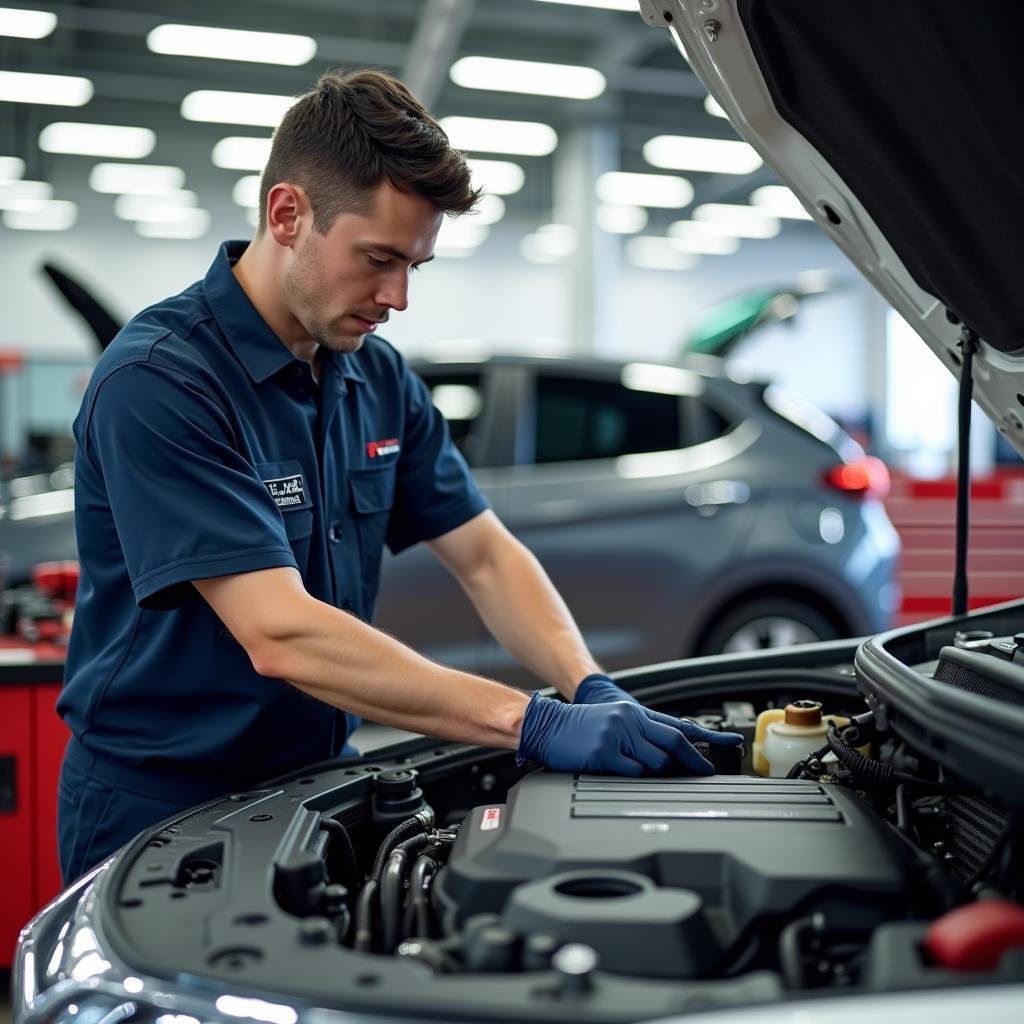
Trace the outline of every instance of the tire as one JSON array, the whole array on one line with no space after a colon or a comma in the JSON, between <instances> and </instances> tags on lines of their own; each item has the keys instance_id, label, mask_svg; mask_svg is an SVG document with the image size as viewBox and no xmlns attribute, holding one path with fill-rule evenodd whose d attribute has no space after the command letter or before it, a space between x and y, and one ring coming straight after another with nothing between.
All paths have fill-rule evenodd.
<instances>
[{"instance_id":1,"label":"tire","mask_svg":"<svg viewBox=\"0 0 1024 1024\"><path fill-rule=\"evenodd\" d=\"M782 598L758 597L729 608L713 623L700 644L698 653L702 655L753 651L796 644L835 639L841 635L833 621L807 602L789 597Z\"/></svg>"}]
</instances>

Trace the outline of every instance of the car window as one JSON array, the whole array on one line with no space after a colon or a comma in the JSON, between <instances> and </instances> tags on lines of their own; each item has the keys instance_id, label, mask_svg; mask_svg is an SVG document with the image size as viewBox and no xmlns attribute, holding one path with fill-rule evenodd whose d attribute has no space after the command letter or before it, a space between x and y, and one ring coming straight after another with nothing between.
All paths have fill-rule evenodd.
<instances>
[{"instance_id":1,"label":"car window","mask_svg":"<svg viewBox=\"0 0 1024 1024\"><path fill-rule=\"evenodd\" d=\"M474 462L473 428L483 411L483 387L481 373L460 373L423 374L423 378L430 389L433 403L445 418L453 441L470 463Z\"/></svg>"},{"instance_id":2,"label":"car window","mask_svg":"<svg viewBox=\"0 0 1024 1024\"><path fill-rule=\"evenodd\" d=\"M542 374L537 377L535 411L535 462L545 463L613 458L628 454L676 449L681 446L680 397L631 389L615 381L573 378Z\"/></svg>"}]
</instances>

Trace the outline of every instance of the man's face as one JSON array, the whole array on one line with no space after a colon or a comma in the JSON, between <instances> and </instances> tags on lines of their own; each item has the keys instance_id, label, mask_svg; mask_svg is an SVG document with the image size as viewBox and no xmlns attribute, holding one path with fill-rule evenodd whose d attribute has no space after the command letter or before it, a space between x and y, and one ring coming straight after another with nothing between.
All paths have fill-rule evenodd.
<instances>
[{"instance_id":1,"label":"man's face","mask_svg":"<svg viewBox=\"0 0 1024 1024\"><path fill-rule=\"evenodd\" d=\"M364 337L387 319L391 310L404 310L408 304L409 276L419 265L433 258L433 249L443 215L431 202L414 193L402 193L385 182L379 186L372 211L367 214L341 213L324 235L309 226L296 246L284 278L285 298L290 311L314 342L332 351L353 352L361 346Z\"/></svg>"}]
</instances>

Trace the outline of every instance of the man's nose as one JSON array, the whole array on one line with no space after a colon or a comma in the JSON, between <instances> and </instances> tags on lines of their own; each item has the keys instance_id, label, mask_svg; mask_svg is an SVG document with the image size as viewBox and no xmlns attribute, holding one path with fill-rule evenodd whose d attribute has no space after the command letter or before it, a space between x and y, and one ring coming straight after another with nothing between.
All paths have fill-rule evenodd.
<instances>
[{"instance_id":1,"label":"man's nose","mask_svg":"<svg viewBox=\"0 0 1024 1024\"><path fill-rule=\"evenodd\" d=\"M409 283L407 273L402 272L389 275L378 291L375 300L379 305L386 306L397 311L404 311L408 305L408 287Z\"/></svg>"}]
</instances>

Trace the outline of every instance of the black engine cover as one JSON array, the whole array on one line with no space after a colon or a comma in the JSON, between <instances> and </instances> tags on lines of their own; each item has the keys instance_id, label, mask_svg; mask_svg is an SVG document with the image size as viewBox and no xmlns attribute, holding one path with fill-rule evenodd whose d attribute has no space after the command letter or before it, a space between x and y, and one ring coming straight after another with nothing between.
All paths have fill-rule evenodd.
<instances>
[{"instance_id":1,"label":"black engine cover","mask_svg":"<svg viewBox=\"0 0 1024 1024\"><path fill-rule=\"evenodd\" d=\"M749 928L771 931L798 915L823 911L831 928L867 929L904 912L904 850L857 797L839 787L808 782L731 776L641 780L585 775L577 777L541 771L526 777L510 791L507 804L477 807L463 825L447 866L433 887L449 932L456 932L473 914L494 913L517 934L548 933L561 942L578 941L597 947L604 968L629 974L697 976L713 968Z\"/></svg>"}]
</instances>

